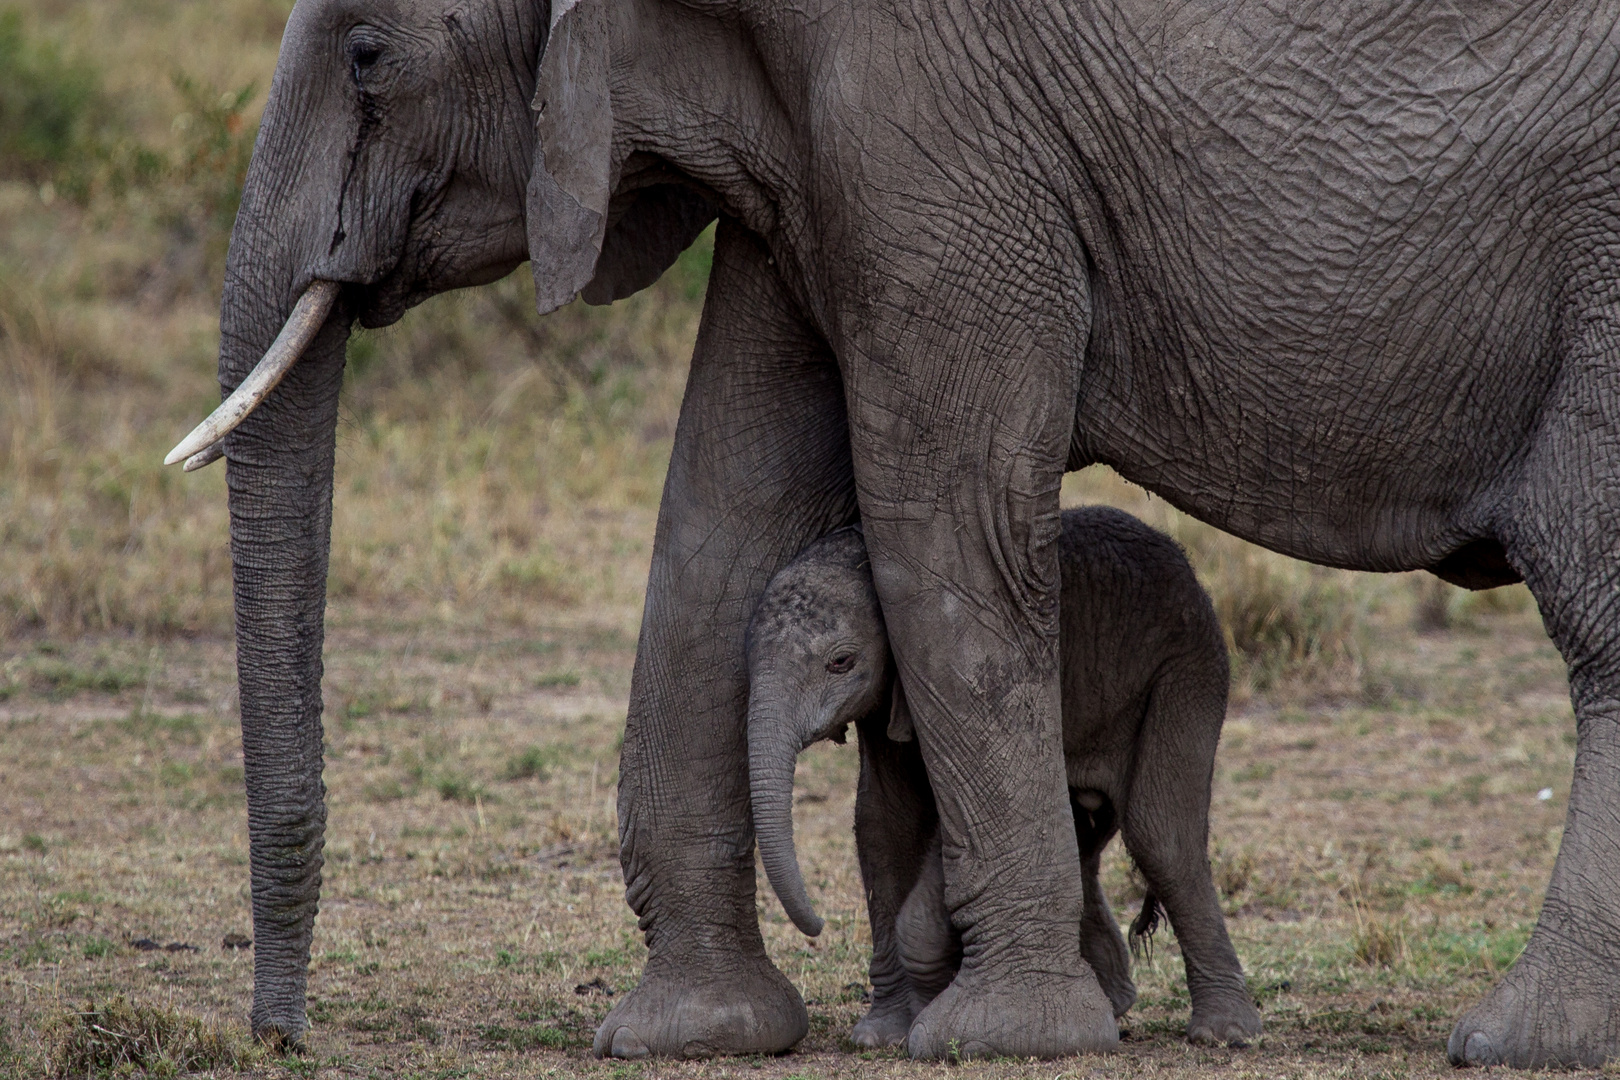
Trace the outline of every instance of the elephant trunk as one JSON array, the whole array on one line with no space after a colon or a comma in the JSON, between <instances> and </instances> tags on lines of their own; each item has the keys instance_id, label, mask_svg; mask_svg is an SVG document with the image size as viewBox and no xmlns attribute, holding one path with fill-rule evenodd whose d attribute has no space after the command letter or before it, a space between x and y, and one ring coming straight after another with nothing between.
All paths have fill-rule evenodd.
<instances>
[{"instance_id":1,"label":"elephant trunk","mask_svg":"<svg viewBox=\"0 0 1620 1080\"><path fill-rule=\"evenodd\" d=\"M825 922L815 913L806 892L796 854L792 815L793 787L796 759L802 745L792 726L777 719L770 709L751 700L748 718L749 761L752 809L757 840L767 876L787 914L801 931L812 937L820 934Z\"/></svg>"},{"instance_id":2,"label":"elephant trunk","mask_svg":"<svg viewBox=\"0 0 1620 1080\"><path fill-rule=\"evenodd\" d=\"M326 813L322 777L322 659L336 424L350 312L341 295L311 333L301 358L225 439L241 719L249 833L254 950L253 1033L270 1045L299 1045L306 1031L305 1000L310 944L320 889ZM222 391L230 392L246 379L279 334L313 278L303 258L274 235L274 198L250 183L228 255L222 306L219 374Z\"/></svg>"}]
</instances>

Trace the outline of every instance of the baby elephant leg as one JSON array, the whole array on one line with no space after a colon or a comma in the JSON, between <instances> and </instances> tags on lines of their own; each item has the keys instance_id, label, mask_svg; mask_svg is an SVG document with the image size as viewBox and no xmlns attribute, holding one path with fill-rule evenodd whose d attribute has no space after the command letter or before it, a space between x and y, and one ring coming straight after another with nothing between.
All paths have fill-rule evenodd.
<instances>
[{"instance_id":1,"label":"baby elephant leg","mask_svg":"<svg viewBox=\"0 0 1620 1080\"><path fill-rule=\"evenodd\" d=\"M937 835L930 844L917 882L902 907L896 921L896 936L901 962L911 981L911 988L918 1012L950 985L960 965L962 957L961 937L951 922L944 901L944 880L940 841Z\"/></svg>"},{"instance_id":2,"label":"baby elephant leg","mask_svg":"<svg viewBox=\"0 0 1620 1080\"><path fill-rule=\"evenodd\" d=\"M1080 851L1084 905L1080 931L1082 956L1090 964L1111 1004L1116 1018L1124 1016L1136 1000L1137 992L1131 977L1130 958L1125 942L1100 883L1100 855L1116 830L1113 806L1103 793L1094 790L1081 790L1070 793Z\"/></svg>"},{"instance_id":3,"label":"baby elephant leg","mask_svg":"<svg viewBox=\"0 0 1620 1080\"><path fill-rule=\"evenodd\" d=\"M1214 757L1225 706L1225 666L1212 664L1209 672L1173 672L1161 678L1153 690L1137 748L1136 771L1121 828L1126 846L1168 915L1183 956L1192 1010L1187 1037L1194 1043L1241 1045L1261 1031L1261 1021L1227 931L1208 863L1208 813Z\"/></svg>"},{"instance_id":4,"label":"baby elephant leg","mask_svg":"<svg viewBox=\"0 0 1620 1080\"><path fill-rule=\"evenodd\" d=\"M896 921L929 857L928 844L937 826L937 813L916 742L896 743L885 735L886 715L865 718L856 724L862 761L855 810L856 847L866 894L872 938L871 982L873 995L869 1009L851 1031L851 1040L859 1047L873 1049L904 1044L914 1018L920 1009L896 941Z\"/></svg>"}]
</instances>

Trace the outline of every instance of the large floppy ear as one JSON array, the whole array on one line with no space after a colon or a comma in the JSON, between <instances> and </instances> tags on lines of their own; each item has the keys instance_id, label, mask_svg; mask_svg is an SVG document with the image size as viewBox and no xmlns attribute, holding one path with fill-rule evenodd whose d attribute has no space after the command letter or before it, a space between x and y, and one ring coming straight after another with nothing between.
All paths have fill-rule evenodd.
<instances>
[{"instance_id":1,"label":"large floppy ear","mask_svg":"<svg viewBox=\"0 0 1620 1080\"><path fill-rule=\"evenodd\" d=\"M607 223L611 164L612 121L609 78L608 0L553 0L550 31L539 69L533 107L537 115L535 160L526 193L526 226L538 311L543 314L566 304L593 278Z\"/></svg>"},{"instance_id":2,"label":"large floppy ear","mask_svg":"<svg viewBox=\"0 0 1620 1080\"><path fill-rule=\"evenodd\" d=\"M588 304L607 304L628 296L654 283L719 213L715 202L700 192L678 183L659 183L613 197L608 226L594 276L580 294Z\"/></svg>"},{"instance_id":3,"label":"large floppy ear","mask_svg":"<svg viewBox=\"0 0 1620 1080\"><path fill-rule=\"evenodd\" d=\"M913 721L898 672L896 670L891 690L891 711L889 724L887 730L887 737L894 742L911 742L915 738Z\"/></svg>"}]
</instances>

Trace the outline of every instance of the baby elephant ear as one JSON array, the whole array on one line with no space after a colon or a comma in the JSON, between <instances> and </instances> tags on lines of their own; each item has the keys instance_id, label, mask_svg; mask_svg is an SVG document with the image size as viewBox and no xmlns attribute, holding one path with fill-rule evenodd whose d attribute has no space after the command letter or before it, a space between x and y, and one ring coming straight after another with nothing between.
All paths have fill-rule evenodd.
<instances>
[{"instance_id":1,"label":"baby elephant ear","mask_svg":"<svg viewBox=\"0 0 1620 1080\"><path fill-rule=\"evenodd\" d=\"M915 736L912 718L899 675L896 673L891 691L891 713L886 735L892 742L912 742Z\"/></svg>"},{"instance_id":2,"label":"baby elephant ear","mask_svg":"<svg viewBox=\"0 0 1620 1080\"><path fill-rule=\"evenodd\" d=\"M607 0L554 0L549 37L541 60L532 107L537 114L535 159L526 193L526 225L538 312L543 314L570 302L593 277L607 222L611 165L612 118L609 91L609 46Z\"/></svg>"}]
</instances>

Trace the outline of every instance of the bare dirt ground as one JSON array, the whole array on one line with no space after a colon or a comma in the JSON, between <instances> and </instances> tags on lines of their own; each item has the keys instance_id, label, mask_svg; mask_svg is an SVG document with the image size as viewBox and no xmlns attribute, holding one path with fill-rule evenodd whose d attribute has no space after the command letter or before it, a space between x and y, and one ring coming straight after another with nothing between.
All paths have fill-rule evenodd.
<instances>
[{"instance_id":1,"label":"bare dirt ground","mask_svg":"<svg viewBox=\"0 0 1620 1080\"><path fill-rule=\"evenodd\" d=\"M869 941L850 835L855 747L818 746L801 764L797 810L809 883L829 926L815 943L793 930L761 877L759 908L771 954L809 1001L813 1031L797 1052L779 1058L690 1063L595 1063L587 1048L596 1021L637 978L644 951L625 903L616 859L615 778L638 617L633 607L565 611L515 630L335 605L327 647L328 857L310 987L311 1053L299 1061L250 1063L253 1074L417 1076L907 1076L945 1069L852 1050L845 1033L861 1012ZM1046 1063L997 1062L950 1069L971 1076L1426 1076L1448 1072L1443 1045L1452 1019L1510 963L1529 933L1560 835L1574 737L1562 667L1533 610L1478 611L1447 632L1417 633L1400 603L1375 604L1352 686L1327 695L1299 685L1249 695L1232 709L1218 761L1211 860L1268 1033L1247 1050L1198 1050L1181 1041L1188 1000L1173 937L1137 966L1140 995L1120 1054ZM0 680L0 1012L17 1076L45 1068L48 1019L119 994L241 1029L251 999L251 948L224 949L226 935L251 933L232 649L227 641L103 637L56 643L42 637L7 641ZM1128 909L1140 894L1116 849L1106 879L1117 909Z\"/></svg>"}]
</instances>

